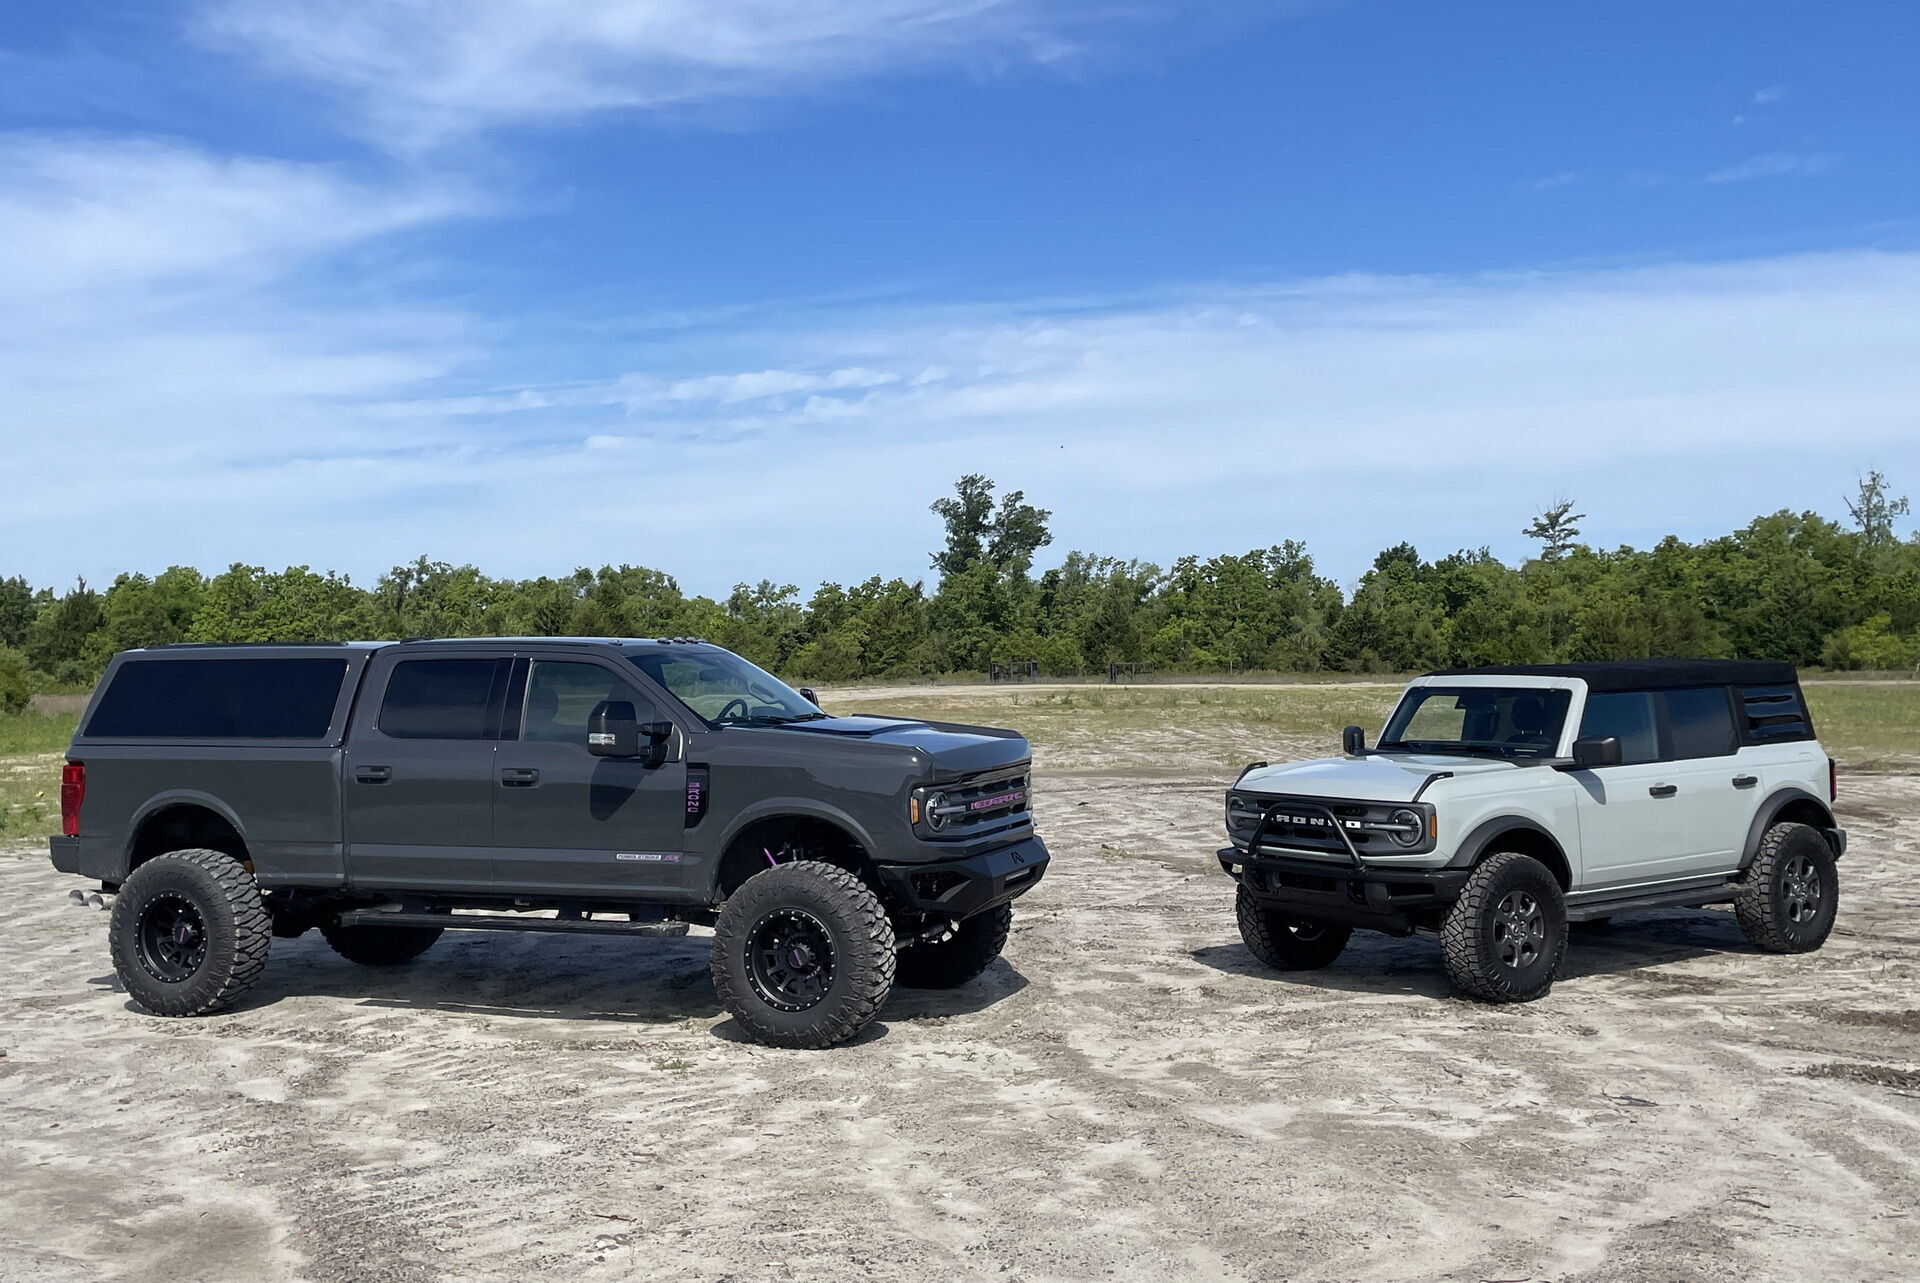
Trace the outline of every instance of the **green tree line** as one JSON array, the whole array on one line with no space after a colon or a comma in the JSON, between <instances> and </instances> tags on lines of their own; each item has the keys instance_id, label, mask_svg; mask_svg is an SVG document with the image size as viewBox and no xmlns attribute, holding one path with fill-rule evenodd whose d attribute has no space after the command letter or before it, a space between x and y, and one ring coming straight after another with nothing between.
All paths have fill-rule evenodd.
<instances>
[{"instance_id":1,"label":"green tree line","mask_svg":"<svg viewBox=\"0 0 1920 1283\"><path fill-rule=\"evenodd\" d=\"M1509 566L1479 548L1428 560L1406 542L1382 551L1349 594L1317 570L1304 544L1293 539L1238 555L1184 556L1168 567L1073 551L1057 567L1033 573L1035 554L1050 543L1049 513L973 474L931 507L946 527L931 583L875 576L852 586L825 582L804 599L794 585L741 583L723 600L684 593L669 573L627 564L517 581L421 557L363 587L336 573L236 565L214 576L178 566L157 575L123 574L102 591L82 582L61 593L14 577L0 580L0 705L22 700L26 689L87 686L119 649L182 642L289 641L470 635L704 636L794 678L826 681L983 671L992 662L1034 660L1049 674L1102 672L1110 662L1149 662L1174 671L1412 671L1444 666L1678 655L1771 658L1838 669L1910 669L1920 664L1920 539L1896 530L1909 506L1874 472L1848 502L1845 520L1783 510L1698 544L1670 536L1651 548L1594 549L1581 541L1572 502L1551 505L1523 532L1540 542L1537 557Z\"/></svg>"}]
</instances>

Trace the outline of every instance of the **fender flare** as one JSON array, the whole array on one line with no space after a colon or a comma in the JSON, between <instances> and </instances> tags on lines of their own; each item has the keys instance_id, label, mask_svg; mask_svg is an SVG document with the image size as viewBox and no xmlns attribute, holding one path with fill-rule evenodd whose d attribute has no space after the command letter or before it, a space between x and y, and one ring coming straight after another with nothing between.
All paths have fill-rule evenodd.
<instances>
[{"instance_id":1,"label":"fender flare","mask_svg":"<svg viewBox=\"0 0 1920 1283\"><path fill-rule=\"evenodd\" d=\"M246 827L237 812L228 804L212 794L190 789L171 789L149 798L135 813L127 826L126 835L119 852L118 869L123 878L129 873L134 848L148 822L162 811L179 806L192 806L216 814L232 827L244 845L248 843Z\"/></svg>"},{"instance_id":2,"label":"fender flare","mask_svg":"<svg viewBox=\"0 0 1920 1283\"><path fill-rule=\"evenodd\" d=\"M1509 814L1490 818L1472 829L1460 843L1446 868L1470 868L1477 864L1499 839L1515 832L1524 832L1548 845L1558 856L1565 868L1569 887L1573 885L1576 872L1562 842L1536 820L1525 816Z\"/></svg>"},{"instance_id":3,"label":"fender flare","mask_svg":"<svg viewBox=\"0 0 1920 1283\"><path fill-rule=\"evenodd\" d=\"M1787 786L1770 793L1757 810L1748 832L1739 867L1742 872L1749 868L1756 856L1765 833L1776 821L1781 811L1794 804L1811 804L1821 818L1820 828L1831 829L1837 827L1827 801L1800 787Z\"/></svg>"},{"instance_id":4,"label":"fender flare","mask_svg":"<svg viewBox=\"0 0 1920 1283\"><path fill-rule=\"evenodd\" d=\"M721 832L718 839L710 848L708 891L712 893L719 877L722 860L740 834L753 824L770 819L795 816L817 820L842 829L860 845L870 858L877 857L878 849L868 829L845 810L810 799L792 795L761 799L735 815Z\"/></svg>"}]
</instances>

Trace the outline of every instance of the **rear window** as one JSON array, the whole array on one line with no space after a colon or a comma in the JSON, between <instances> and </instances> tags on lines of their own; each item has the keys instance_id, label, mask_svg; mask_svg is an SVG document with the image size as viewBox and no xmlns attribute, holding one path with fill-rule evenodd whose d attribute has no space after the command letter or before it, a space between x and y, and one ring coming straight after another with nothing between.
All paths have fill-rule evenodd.
<instances>
[{"instance_id":1,"label":"rear window","mask_svg":"<svg viewBox=\"0 0 1920 1283\"><path fill-rule=\"evenodd\" d=\"M95 738L257 739L320 739L326 736L348 663L344 658L223 658L138 660L122 663L87 724L86 735Z\"/></svg>"},{"instance_id":2,"label":"rear window","mask_svg":"<svg viewBox=\"0 0 1920 1283\"><path fill-rule=\"evenodd\" d=\"M1740 691L1745 733L1748 741L1760 743L1811 739L1813 731L1800 688L1796 685L1745 687Z\"/></svg>"},{"instance_id":3,"label":"rear window","mask_svg":"<svg viewBox=\"0 0 1920 1283\"><path fill-rule=\"evenodd\" d=\"M1673 690L1664 693L1672 756L1677 759L1692 759L1732 755L1737 748L1732 710L1725 687Z\"/></svg>"}]
</instances>

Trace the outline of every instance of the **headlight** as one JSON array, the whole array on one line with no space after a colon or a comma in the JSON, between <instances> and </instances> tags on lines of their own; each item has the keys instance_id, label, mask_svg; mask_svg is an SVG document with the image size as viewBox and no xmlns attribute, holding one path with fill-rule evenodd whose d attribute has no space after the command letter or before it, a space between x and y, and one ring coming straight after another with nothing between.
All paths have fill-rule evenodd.
<instances>
[{"instance_id":1,"label":"headlight","mask_svg":"<svg viewBox=\"0 0 1920 1283\"><path fill-rule=\"evenodd\" d=\"M1393 841L1401 846L1412 847L1420 844L1426 836L1424 818L1421 814L1410 809L1403 808L1394 811L1389 817L1390 833Z\"/></svg>"},{"instance_id":2,"label":"headlight","mask_svg":"<svg viewBox=\"0 0 1920 1283\"><path fill-rule=\"evenodd\" d=\"M939 792L933 792L926 795L923 811L927 827L937 832L946 825L948 818L942 811L947 802L945 795Z\"/></svg>"}]
</instances>

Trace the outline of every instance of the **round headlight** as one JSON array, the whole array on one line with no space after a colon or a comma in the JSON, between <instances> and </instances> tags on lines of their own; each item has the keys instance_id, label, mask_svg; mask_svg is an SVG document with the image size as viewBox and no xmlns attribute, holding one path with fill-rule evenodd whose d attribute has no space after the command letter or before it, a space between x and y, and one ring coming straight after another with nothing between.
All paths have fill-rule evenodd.
<instances>
[{"instance_id":1,"label":"round headlight","mask_svg":"<svg viewBox=\"0 0 1920 1283\"><path fill-rule=\"evenodd\" d=\"M943 793L935 792L927 795L924 806L925 822L930 829L938 830L944 827L948 817L941 812L946 803L946 798Z\"/></svg>"},{"instance_id":2,"label":"round headlight","mask_svg":"<svg viewBox=\"0 0 1920 1283\"><path fill-rule=\"evenodd\" d=\"M1403 846L1411 847L1419 844L1424 836L1424 821L1421 814L1410 809L1398 809L1389 816L1389 823L1394 826L1391 832L1392 840Z\"/></svg>"}]
</instances>

